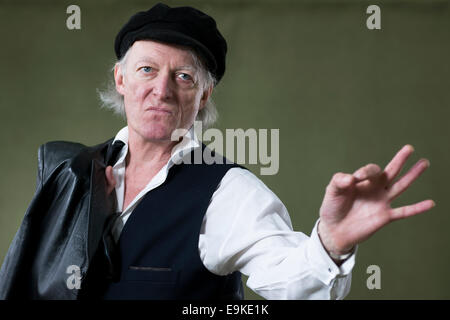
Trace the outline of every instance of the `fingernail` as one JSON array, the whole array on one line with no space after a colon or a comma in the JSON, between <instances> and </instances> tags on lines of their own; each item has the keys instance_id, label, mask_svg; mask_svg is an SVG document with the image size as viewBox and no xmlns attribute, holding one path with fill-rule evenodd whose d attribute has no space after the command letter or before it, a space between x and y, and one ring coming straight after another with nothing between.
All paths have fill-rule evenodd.
<instances>
[{"instance_id":1,"label":"fingernail","mask_svg":"<svg viewBox=\"0 0 450 320\"><path fill-rule=\"evenodd\" d=\"M430 161L427 159L426 159L421 160L425 163L426 167L429 167L430 165Z\"/></svg>"},{"instance_id":2,"label":"fingernail","mask_svg":"<svg viewBox=\"0 0 450 320\"><path fill-rule=\"evenodd\" d=\"M344 183L348 185L349 184L352 182L353 178L350 174L348 177L347 175L344 179Z\"/></svg>"},{"instance_id":3,"label":"fingernail","mask_svg":"<svg viewBox=\"0 0 450 320\"><path fill-rule=\"evenodd\" d=\"M405 146L409 148L410 148L413 153L415 150L413 146L409 144Z\"/></svg>"}]
</instances>

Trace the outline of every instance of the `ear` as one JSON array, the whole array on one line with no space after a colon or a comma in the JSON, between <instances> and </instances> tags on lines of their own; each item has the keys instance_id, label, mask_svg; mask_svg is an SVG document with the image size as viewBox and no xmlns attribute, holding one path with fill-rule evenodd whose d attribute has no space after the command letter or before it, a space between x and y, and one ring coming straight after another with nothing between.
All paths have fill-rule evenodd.
<instances>
[{"instance_id":1,"label":"ear","mask_svg":"<svg viewBox=\"0 0 450 320\"><path fill-rule=\"evenodd\" d=\"M200 101L199 111L203 109L205 107L206 103L211 95L213 91L213 86L209 86L211 87L207 88L204 90L201 98Z\"/></svg>"},{"instance_id":2,"label":"ear","mask_svg":"<svg viewBox=\"0 0 450 320\"><path fill-rule=\"evenodd\" d=\"M123 72L122 68L119 63L116 63L115 67L114 68L114 77L116 89L121 95L124 95L124 89L125 89Z\"/></svg>"}]
</instances>

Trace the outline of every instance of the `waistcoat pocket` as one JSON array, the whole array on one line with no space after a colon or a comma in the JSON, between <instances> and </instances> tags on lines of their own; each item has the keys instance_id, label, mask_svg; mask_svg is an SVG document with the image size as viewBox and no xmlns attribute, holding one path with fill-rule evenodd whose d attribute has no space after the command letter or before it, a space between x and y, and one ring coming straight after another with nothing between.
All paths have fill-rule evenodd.
<instances>
[{"instance_id":1,"label":"waistcoat pocket","mask_svg":"<svg viewBox=\"0 0 450 320\"><path fill-rule=\"evenodd\" d=\"M137 266L130 266L128 270L125 271L123 281L146 281L158 283L171 283L175 284L176 283L179 272L180 271L172 270L172 268L164 267Z\"/></svg>"}]
</instances>

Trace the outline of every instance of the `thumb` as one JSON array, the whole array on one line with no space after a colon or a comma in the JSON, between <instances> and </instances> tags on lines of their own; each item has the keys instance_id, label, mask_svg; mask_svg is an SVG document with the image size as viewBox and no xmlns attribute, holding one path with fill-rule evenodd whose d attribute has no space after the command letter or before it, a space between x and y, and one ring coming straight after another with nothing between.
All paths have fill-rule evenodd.
<instances>
[{"instance_id":1,"label":"thumb","mask_svg":"<svg viewBox=\"0 0 450 320\"><path fill-rule=\"evenodd\" d=\"M116 184L113 173L113 169L112 166L107 166L105 170L105 173L107 185L107 194L109 195L114 189Z\"/></svg>"},{"instance_id":2,"label":"thumb","mask_svg":"<svg viewBox=\"0 0 450 320\"><path fill-rule=\"evenodd\" d=\"M344 192L346 191L354 185L355 181L355 180L354 176L350 174L340 173L336 173L332 178L327 188L327 192L331 195L339 195Z\"/></svg>"}]
</instances>

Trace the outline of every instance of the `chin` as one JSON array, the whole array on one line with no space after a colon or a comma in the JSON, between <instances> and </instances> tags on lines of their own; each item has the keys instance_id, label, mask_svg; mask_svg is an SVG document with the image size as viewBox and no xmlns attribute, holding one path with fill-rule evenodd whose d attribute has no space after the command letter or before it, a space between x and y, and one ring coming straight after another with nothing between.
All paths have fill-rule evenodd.
<instances>
[{"instance_id":1,"label":"chin","mask_svg":"<svg viewBox=\"0 0 450 320\"><path fill-rule=\"evenodd\" d=\"M153 141L157 140L159 141L170 140L174 129L173 127L166 124L154 124L144 127L141 131L141 135L142 135L144 139Z\"/></svg>"}]
</instances>

